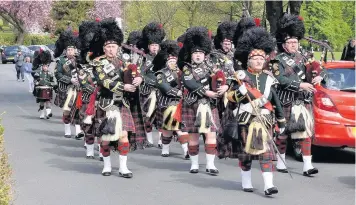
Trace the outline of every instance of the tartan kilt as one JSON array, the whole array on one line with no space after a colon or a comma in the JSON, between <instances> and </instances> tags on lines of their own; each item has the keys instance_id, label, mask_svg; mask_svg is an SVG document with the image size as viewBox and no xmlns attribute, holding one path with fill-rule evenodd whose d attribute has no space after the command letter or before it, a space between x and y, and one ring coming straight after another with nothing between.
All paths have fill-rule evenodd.
<instances>
[{"instance_id":1,"label":"tartan kilt","mask_svg":"<svg viewBox=\"0 0 356 205\"><path fill-rule=\"evenodd\" d=\"M185 102L183 103L182 110L182 120L181 127L183 132L194 133L198 133L199 131L199 127L194 126L194 124L196 120L196 115L198 108L199 104L198 101L194 103L190 105L189 105ZM210 130L212 131L210 132L220 132L221 130L220 120L219 117L218 110L219 109L215 108L211 110L212 112L212 117L214 122L217 127L216 128L212 125Z\"/></svg>"},{"instance_id":2,"label":"tartan kilt","mask_svg":"<svg viewBox=\"0 0 356 205\"><path fill-rule=\"evenodd\" d=\"M138 99L137 101L130 101L130 109L134 123L135 127L135 132L132 132L129 134L130 150L133 151L139 148L139 149L143 149L148 143L146 137L146 131L145 133L143 118L140 106Z\"/></svg>"},{"instance_id":3,"label":"tartan kilt","mask_svg":"<svg viewBox=\"0 0 356 205\"><path fill-rule=\"evenodd\" d=\"M229 140L224 138L222 132L221 132L217 134L217 155L220 159L225 158L230 158L234 159L238 158L239 150L236 150L242 146L240 140L235 140L233 139ZM236 119L233 115L233 110L236 109L237 105L236 103L228 102L227 106L223 114L222 113L221 123L221 127L225 128L225 126L227 122L236 120Z\"/></svg>"},{"instance_id":4,"label":"tartan kilt","mask_svg":"<svg viewBox=\"0 0 356 205\"><path fill-rule=\"evenodd\" d=\"M157 108L155 112L155 123L157 127L155 128L159 129L162 129L163 125L163 118L164 112L166 108Z\"/></svg>"},{"instance_id":5,"label":"tartan kilt","mask_svg":"<svg viewBox=\"0 0 356 205\"><path fill-rule=\"evenodd\" d=\"M275 161L277 160L276 155L274 151L273 146L271 143L268 143L269 147L269 150L266 152L262 154L258 155L252 155L245 152L245 142L247 138L248 134L248 126L250 125L249 123L245 125L239 125L239 131L238 129L239 135L239 141L237 148L233 151L236 151L237 152L232 154L235 155L237 154L239 160L242 161L257 160L268 159L272 159L270 160ZM272 133L272 129L270 127L269 131L271 135Z\"/></svg>"},{"instance_id":6,"label":"tartan kilt","mask_svg":"<svg viewBox=\"0 0 356 205\"><path fill-rule=\"evenodd\" d=\"M75 104L70 107L71 109L69 115L71 121L70 122L72 125L81 124L80 113L80 109L77 109Z\"/></svg>"},{"instance_id":7,"label":"tartan kilt","mask_svg":"<svg viewBox=\"0 0 356 205\"><path fill-rule=\"evenodd\" d=\"M97 106L96 107L94 119L94 133L93 133L95 136L100 138L102 135L99 129L102 122L106 117L106 115L104 114L106 114L104 110L103 110Z\"/></svg>"},{"instance_id":8,"label":"tartan kilt","mask_svg":"<svg viewBox=\"0 0 356 205\"><path fill-rule=\"evenodd\" d=\"M56 96L54 101L54 105L58 106L59 108L63 108L65 102L67 97L67 91L62 91L58 90L58 93L57 91Z\"/></svg>"},{"instance_id":9,"label":"tartan kilt","mask_svg":"<svg viewBox=\"0 0 356 205\"><path fill-rule=\"evenodd\" d=\"M147 112L143 109L144 107L144 102L148 99L149 95L142 95L140 92L139 96L139 100L140 108L143 119L145 130L147 129L148 130L147 132L153 128L151 127L155 126L157 129L156 120L156 116L157 110L156 110L152 113L151 117L146 117Z\"/></svg>"},{"instance_id":10,"label":"tartan kilt","mask_svg":"<svg viewBox=\"0 0 356 205\"><path fill-rule=\"evenodd\" d=\"M132 114L131 113L130 109L123 105L119 107L120 111L120 113L122 120L122 130L130 132L135 132L135 125Z\"/></svg>"}]
</instances>

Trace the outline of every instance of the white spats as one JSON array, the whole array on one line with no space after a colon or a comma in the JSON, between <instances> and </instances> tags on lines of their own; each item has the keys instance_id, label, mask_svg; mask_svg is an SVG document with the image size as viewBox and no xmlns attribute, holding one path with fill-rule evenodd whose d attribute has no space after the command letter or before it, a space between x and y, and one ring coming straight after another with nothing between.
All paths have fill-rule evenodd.
<instances>
[{"instance_id":1,"label":"white spats","mask_svg":"<svg viewBox=\"0 0 356 205\"><path fill-rule=\"evenodd\" d=\"M190 156L191 164L191 169L189 170L198 169L199 169L199 160L198 162L199 158L198 157L200 156L196 155L194 156Z\"/></svg>"},{"instance_id":2,"label":"white spats","mask_svg":"<svg viewBox=\"0 0 356 205\"><path fill-rule=\"evenodd\" d=\"M286 162L285 159L285 154L281 154L281 156L277 155L277 163L276 168L280 170L283 170L288 168L284 165L283 161Z\"/></svg>"},{"instance_id":3,"label":"white spats","mask_svg":"<svg viewBox=\"0 0 356 205\"><path fill-rule=\"evenodd\" d=\"M48 119L51 115L51 110L52 109L48 108L46 110L46 117L48 117Z\"/></svg>"},{"instance_id":4,"label":"white spats","mask_svg":"<svg viewBox=\"0 0 356 205\"><path fill-rule=\"evenodd\" d=\"M243 171L241 168L242 187L244 189L251 189L253 188L252 183L251 174L251 170L247 171Z\"/></svg>"},{"instance_id":5,"label":"white spats","mask_svg":"<svg viewBox=\"0 0 356 205\"><path fill-rule=\"evenodd\" d=\"M185 144L181 144L181 146L183 150L183 155L186 155L188 151L188 143L183 143Z\"/></svg>"},{"instance_id":6,"label":"white spats","mask_svg":"<svg viewBox=\"0 0 356 205\"><path fill-rule=\"evenodd\" d=\"M45 112L42 108L42 110L40 110L40 119L44 119L45 117Z\"/></svg>"},{"instance_id":7,"label":"white spats","mask_svg":"<svg viewBox=\"0 0 356 205\"><path fill-rule=\"evenodd\" d=\"M101 152L101 147L99 143L98 146L99 157L102 158L103 156Z\"/></svg>"},{"instance_id":8,"label":"white spats","mask_svg":"<svg viewBox=\"0 0 356 205\"><path fill-rule=\"evenodd\" d=\"M122 174L132 173L127 167L127 156L119 155L119 159L120 165L119 172Z\"/></svg>"},{"instance_id":9,"label":"white spats","mask_svg":"<svg viewBox=\"0 0 356 205\"><path fill-rule=\"evenodd\" d=\"M206 154L206 169L212 169L216 170L217 169L214 164L215 155L211 154Z\"/></svg>"},{"instance_id":10,"label":"white spats","mask_svg":"<svg viewBox=\"0 0 356 205\"><path fill-rule=\"evenodd\" d=\"M304 161L303 171L305 172L309 170L314 168L312 165L312 156L303 156L303 163Z\"/></svg>"},{"instance_id":11,"label":"white spats","mask_svg":"<svg viewBox=\"0 0 356 205\"><path fill-rule=\"evenodd\" d=\"M162 146L162 142L161 138L162 134L161 132L158 132L158 146Z\"/></svg>"},{"instance_id":12,"label":"white spats","mask_svg":"<svg viewBox=\"0 0 356 205\"><path fill-rule=\"evenodd\" d=\"M86 156L89 157L93 157L94 155L94 144L88 145L87 143L86 148Z\"/></svg>"},{"instance_id":13,"label":"white spats","mask_svg":"<svg viewBox=\"0 0 356 205\"><path fill-rule=\"evenodd\" d=\"M264 181L264 188L265 192L266 190L271 188L274 187L273 182L273 173L271 172L263 172L262 174Z\"/></svg>"},{"instance_id":14,"label":"white spats","mask_svg":"<svg viewBox=\"0 0 356 205\"><path fill-rule=\"evenodd\" d=\"M148 132L150 133L146 133L147 139L147 141L151 144L153 144L153 141L152 132Z\"/></svg>"},{"instance_id":15,"label":"white spats","mask_svg":"<svg viewBox=\"0 0 356 205\"><path fill-rule=\"evenodd\" d=\"M169 155L169 150L170 144L163 144L162 147L162 153L160 154L165 155Z\"/></svg>"},{"instance_id":16,"label":"white spats","mask_svg":"<svg viewBox=\"0 0 356 205\"><path fill-rule=\"evenodd\" d=\"M110 156L106 157L103 157L104 165L104 169L103 167L102 173L109 172L111 172L111 161Z\"/></svg>"},{"instance_id":17,"label":"white spats","mask_svg":"<svg viewBox=\"0 0 356 205\"><path fill-rule=\"evenodd\" d=\"M79 135L77 134L81 133L81 129L80 125L76 124L75 127L75 135Z\"/></svg>"},{"instance_id":18,"label":"white spats","mask_svg":"<svg viewBox=\"0 0 356 205\"><path fill-rule=\"evenodd\" d=\"M65 135L69 135L70 137L71 133L71 129L70 124L64 124L65 134Z\"/></svg>"}]
</instances>

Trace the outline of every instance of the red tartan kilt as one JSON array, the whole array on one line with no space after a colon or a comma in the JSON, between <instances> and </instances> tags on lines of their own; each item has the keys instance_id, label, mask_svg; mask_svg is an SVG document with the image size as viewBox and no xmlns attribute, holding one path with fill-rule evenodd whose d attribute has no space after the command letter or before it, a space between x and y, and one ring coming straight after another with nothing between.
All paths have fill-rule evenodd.
<instances>
[{"instance_id":1,"label":"red tartan kilt","mask_svg":"<svg viewBox=\"0 0 356 205\"><path fill-rule=\"evenodd\" d=\"M161 129L163 125L163 114L166 108L158 108L157 110L156 108L155 115L155 121L156 127L157 129Z\"/></svg>"},{"instance_id":2,"label":"red tartan kilt","mask_svg":"<svg viewBox=\"0 0 356 205\"><path fill-rule=\"evenodd\" d=\"M262 158L266 159L270 159L274 161L276 161L277 160L276 155L274 151L273 146L272 144L269 144L269 151L259 155L253 155L249 154L244 151L245 144L245 140L243 139L247 139L248 132L248 128L249 124L245 125L240 125L238 129L239 129L239 139L241 139L239 145L236 150L237 153L234 154L235 155L237 154L238 158L240 161L257 160L262 160ZM269 129L270 134L272 134L272 129Z\"/></svg>"},{"instance_id":3,"label":"red tartan kilt","mask_svg":"<svg viewBox=\"0 0 356 205\"><path fill-rule=\"evenodd\" d=\"M124 106L122 106L120 107L120 111L122 122L122 128L124 131L128 131L135 132L135 125L130 109Z\"/></svg>"},{"instance_id":4,"label":"red tartan kilt","mask_svg":"<svg viewBox=\"0 0 356 205\"><path fill-rule=\"evenodd\" d=\"M130 108L132 116L135 126L135 133L131 133L129 137L130 145L131 146L130 150L132 151L138 149L142 149L147 145L146 134L145 130L144 125L142 114L138 103L134 102L130 102Z\"/></svg>"},{"instance_id":5,"label":"red tartan kilt","mask_svg":"<svg viewBox=\"0 0 356 205\"><path fill-rule=\"evenodd\" d=\"M196 115L199 104L198 102L193 103L192 105L188 105L188 104L184 102L182 108L182 129L180 129L184 132L193 133L198 133L199 129L199 128L194 126L194 124L196 120ZM219 116L217 108L216 108L212 110L212 115L214 122L217 127L216 129L212 124L211 128L211 132L220 132L221 130L221 128Z\"/></svg>"}]
</instances>

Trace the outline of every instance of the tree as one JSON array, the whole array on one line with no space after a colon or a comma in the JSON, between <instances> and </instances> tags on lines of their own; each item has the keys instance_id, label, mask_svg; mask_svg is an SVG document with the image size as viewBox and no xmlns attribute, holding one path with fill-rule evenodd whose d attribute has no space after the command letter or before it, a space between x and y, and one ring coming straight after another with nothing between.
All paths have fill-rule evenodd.
<instances>
[{"instance_id":1,"label":"tree","mask_svg":"<svg viewBox=\"0 0 356 205\"><path fill-rule=\"evenodd\" d=\"M281 1L266 1L266 12L267 18L269 22L270 26L270 33L274 36L277 29L277 23L278 19L282 16L283 10L283 2Z\"/></svg>"},{"instance_id":2,"label":"tree","mask_svg":"<svg viewBox=\"0 0 356 205\"><path fill-rule=\"evenodd\" d=\"M335 51L341 51L343 47L346 42L353 34L352 26L344 19L343 10L343 4L346 2L339 2L335 1L331 2L317 1L307 1L302 6L301 13L304 18L304 23L307 31L307 35L311 35L314 39L323 40L328 40Z\"/></svg>"},{"instance_id":3,"label":"tree","mask_svg":"<svg viewBox=\"0 0 356 205\"><path fill-rule=\"evenodd\" d=\"M95 19L97 18L102 19L113 17L114 18L121 18L122 10L121 5L121 1L108 1L96 0L94 3L94 7L91 9L90 9L88 13L90 18Z\"/></svg>"},{"instance_id":4,"label":"tree","mask_svg":"<svg viewBox=\"0 0 356 205\"><path fill-rule=\"evenodd\" d=\"M48 21L51 9L52 4L51 0L45 1L0 1L0 16L6 21L14 27L16 31L16 44L22 44L24 40L24 37L27 32L41 32L43 28Z\"/></svg>"},{"instance_id":5,"label":"tree","mask_svg":"<svg viewBox=\"0 0 356 205\"><path fill-rule=\"evenodd\" d=\"M68 25L70 25L71 26L73 30L77 30L81 22L88 19L88 15L87 12L94 6L94 2L86 1L58 1L54 2L53 7L51 12L51 16L55 23L56 24L55 29L55 34L58 34L67 29Z\"/></svg>"}]
</instances>

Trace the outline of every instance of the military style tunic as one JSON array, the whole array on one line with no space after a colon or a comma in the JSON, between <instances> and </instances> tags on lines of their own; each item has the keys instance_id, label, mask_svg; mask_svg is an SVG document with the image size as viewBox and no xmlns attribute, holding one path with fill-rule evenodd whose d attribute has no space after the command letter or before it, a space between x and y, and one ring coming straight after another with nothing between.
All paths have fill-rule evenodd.
<instances>
[{"instance_id":1,"label":"military style tunic","mask_svg":"<svg viewBox=\"0 0 356 205\"><path fill-rule=\"evenodd\" d=\"M34 77L35 85L34 94L36 97L36 103L49 101L52 99L54 82L54 78L53 73L52 73L49 71L44 71L40 68L42 70L38 70L34 71ZM47 89L40 89L42 88L46 88L47 86Z\"/></svg>"}]
</instances>

